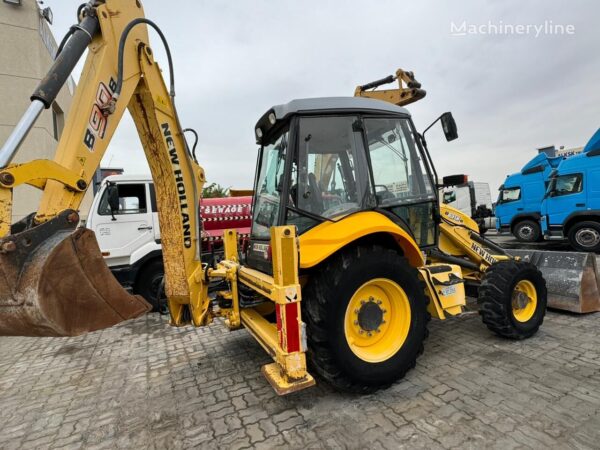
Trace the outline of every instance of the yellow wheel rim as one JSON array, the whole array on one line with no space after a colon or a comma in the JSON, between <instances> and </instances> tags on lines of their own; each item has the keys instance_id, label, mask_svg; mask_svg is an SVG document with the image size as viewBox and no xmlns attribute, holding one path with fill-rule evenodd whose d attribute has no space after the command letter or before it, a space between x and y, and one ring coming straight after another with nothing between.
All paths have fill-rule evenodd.
<instances>
[{"instance_id":1,"label":"yellow wheel rim","mask_svg":"<svg viewBox=\"0 0 600 450\"><path fill-rule=\"evenodd\" d=\"M411 321L411 310L408 298L404 290L396 283L388 279L380 278L370 280L361 286L353 295L347 307L344 326L345 336L350 348L355 355L366 362L375 363L384 361L395 355L405 342L409 332Z\"/></svg>"},{"instance_id":2,"label":"yellow wheel rim","mask_svg":"<svg viewBox=\"0 0 600 450\"><path fill-rule=\"evenodd\" d=\"M512 300L513 315L518 322L528 322L533 316L537 307L537 291L533 283L528 280L521 280L516 285L513 291Z\"/></svg>"}]
</instances>

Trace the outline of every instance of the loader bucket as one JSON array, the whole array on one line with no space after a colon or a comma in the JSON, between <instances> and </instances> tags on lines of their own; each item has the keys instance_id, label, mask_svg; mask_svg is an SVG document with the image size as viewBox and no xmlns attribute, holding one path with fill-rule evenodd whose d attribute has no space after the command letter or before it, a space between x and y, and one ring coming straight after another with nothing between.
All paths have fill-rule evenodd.
<instances>
[{"instance_id":1,"label":"loader bucket","mask_svg":"<svg viewBox=\"0 0 600 450\"><path fill-rule=\"evenodd\" d=\"M600 311L600 292L598 268L595 253L522 250L515 250L511 249L506 251L511 255L520 257L533 263L540 269L546 280L548 293L548 307L579 313L584 313Z\"/></svg>"},{"instance_id":2,"label":"loader bucket","mask_svg":"<svg viewBox=\"0 0 600 450\"><path fill-rule=\"evenodd\" d=\"M138 317L152 308L142 297L129 295L118 283L104 262L94 234L91 230L83 228L73 230L79 218L74 211L66 211L50 221L0 239L0 336L73 336L109 327L128 319Z\"/></svg>"}]
</instances>

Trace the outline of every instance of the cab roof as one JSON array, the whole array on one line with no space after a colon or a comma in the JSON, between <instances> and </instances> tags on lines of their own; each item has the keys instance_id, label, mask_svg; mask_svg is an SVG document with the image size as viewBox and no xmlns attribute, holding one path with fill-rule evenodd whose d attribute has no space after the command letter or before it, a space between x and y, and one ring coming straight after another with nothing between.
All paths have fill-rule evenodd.
<instances>
[{"instance_id":1,"label":"cab roof","mask_svg":"<svg viewBox=\"0 0 600 450\"><path fill-rule=\"evenodd\" d=\"M296 99L284 104L274 106L265 112L261 118L257 122L255 129L261 129L264 136L268 130L274 126L279 122L294 114L342 111L347 112L372 112L410 115L407 109L384 101L360 97L322 97L314 98ZM275 116L277 122L273 125L269 120L269 116L272 112ZM257 143L261 143L261 138L257 135Z\"/></svg>"},{"instance_id":2,"label":"cab roof","mask_svg":"<svg viewBox=\"0 0 600 450\"><path fill-rule=\"evenodd\" d=\"M103 182L152 182L152 178L150 174L121 174L117 175L112 175L106 176L103 180Z\"/></svg>"}]
</instances>

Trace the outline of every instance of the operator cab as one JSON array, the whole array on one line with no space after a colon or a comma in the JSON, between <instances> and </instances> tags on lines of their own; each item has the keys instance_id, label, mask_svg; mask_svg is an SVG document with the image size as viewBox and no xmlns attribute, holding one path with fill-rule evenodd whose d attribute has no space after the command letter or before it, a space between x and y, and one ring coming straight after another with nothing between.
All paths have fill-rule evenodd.
<instances>
[{"instance_id":1,"label":"operator cab","mask_svg":"<svg viewBox=\"0 0 600 450\"><path fill-rule=\"evenodd\" d=\"M269 247L270 227L280 225L295 225L300 236L327 221L337 221L360 211L373 210L385 215L406 230L423 249L436 244L438 210L434 178L424 150L420 142L407 109L382 101L356 97L296 99L288 104L273 107L263 115L256 125L256 140L260 146L255 183L255 193L252 229L246 258L249 265L263 271L271 271L270 251Z\"/></svg>"}]
</instances>

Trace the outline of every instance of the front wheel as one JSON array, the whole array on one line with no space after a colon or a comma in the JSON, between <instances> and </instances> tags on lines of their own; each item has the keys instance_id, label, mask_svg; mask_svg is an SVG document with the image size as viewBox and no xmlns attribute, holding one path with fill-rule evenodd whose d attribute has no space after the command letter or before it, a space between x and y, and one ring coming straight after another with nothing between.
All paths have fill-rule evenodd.
<instances>
[{"instance_id":1,"label":"front wheel","mask_svg":"<svg viewBox=\"0 0 600 450\"><path fill-rule=\"evenodd\" d=\"M576 224L569 229L568 237L570 245L576 250L586 252L600 252L600 224L593 221L585 221Z\"/></svg>"},{"instance_id":2,"label":"front wheel","mask_svg":"<svg viewBox=\"0 0 600 450\"><path fill-rule=\"evenodd\" d=\"M479 313L482 317L483 322L490 330L503 337L511 339L524 339L532 336L537 332L543 321L545 314L547 302L547 294L546 283L539 269L531 263L523 261L511 260L496 263L489 267L486 271L480 287L478 297Z\"/></svg>"},{"instance_id":3,"label":"front wheel","mask_svg":"<svg viewBox=\"0 0 600 450\"><path fill-rule=\"evenodd\" d=\"M308 362L315 372L336 388L348 392L367 393L388 385L402 378L406 372L415 366L416 360L423 350L423 342L427 333L427 301L416 270L410 266L406 259L393 250L378 246L358 246L344 250L330 259L311 277L304 293L303 308L304 318L307 325L308 351Z\"/></svg>"},{"instance_id":4,"label":"front wheel","mask_svg":"<svg viewBox=\"0 0 600 450\"><path fill-rule=\"evenodd\" d=\"M515 225L513 231L514 236L521 242L538 242L542 236L541 231L539 224L534 221L530 220L524 220Z\"/></svg>"}]
</instances>

